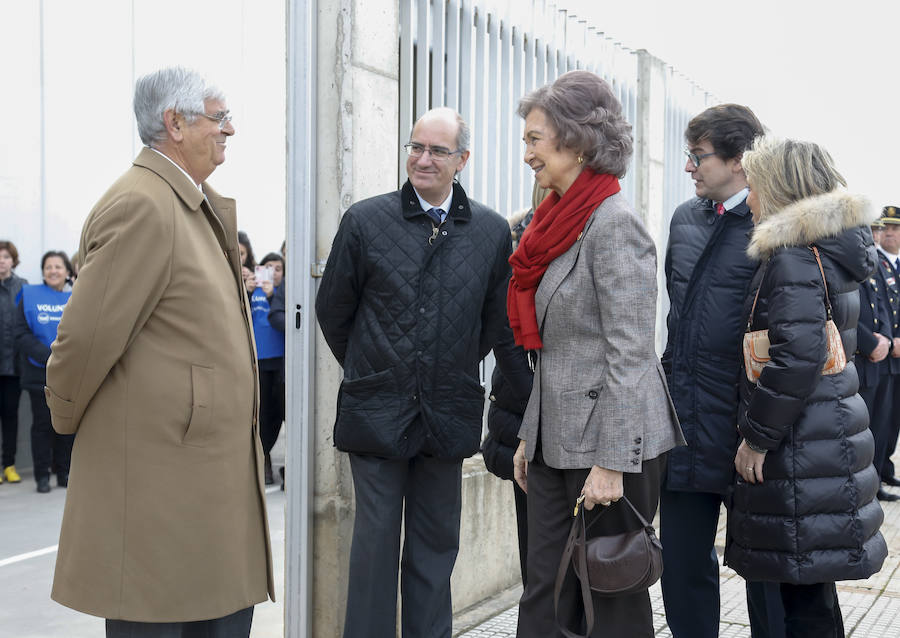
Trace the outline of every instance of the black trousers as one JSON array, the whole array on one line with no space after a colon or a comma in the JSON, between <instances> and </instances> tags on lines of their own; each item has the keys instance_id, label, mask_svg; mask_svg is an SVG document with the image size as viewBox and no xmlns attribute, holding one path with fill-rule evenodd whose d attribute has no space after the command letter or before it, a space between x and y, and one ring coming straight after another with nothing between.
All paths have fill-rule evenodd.
<instances>
[{"instance_id":1,"label":"black trousers","mask_svg":"<svg viewBox=\"0 0 900 638\"><path fill-rule=\"evenodd\" d=\"M284 420L285 410L285 387L283 371L279 369L271 370L259 368L260 399L260 438L265 453L269 454L277 440Z\"/></svg>"},{"instance_id":2,"label":"black trousers","mask_svg":"<svg viewBox=\"0 0 900 638\"><path fill-rule=\"evenodd\" d=\"M50 476L51 469L59 475L68 475L70 468L71 454L75 435L62 435L55 432L52 427L50 412L43 392L38 390L28 390L31 403L33 419L31 431L32 454L34 466L34 476L36 480Z\"/></svg>"},{"instance_id":3,"label":"black trousers","mask_svg":"<svg viewBox=\"0 0 900 638\"><path fill-rule=\"evenodd\" d=\"M895 414L900 414L893 410L894 377L886 374L880 377L876 385L869 387L859 387L859 393L866 404L869 415L869 426L873 436L875 444L873 463L876 470L882 478L893 475L893 464L885 468L885 463L890 463L889 458L891 454L888 450L891 439ZM893 444L896 445L896 437Z\"/></svg>"},{"instance_id":4,"label":"black trousers","mask_svg":"<svg viewBox=\"0 0 900 638\"><path fill-rule=\"evenodd\" d=\"M343 638L392 637L396 635L397 585L399 563L402 610L402 638L450 638L452 621L450 578L458 554L461 507L461 460L444 460L420 454L410 459L388 459L367 455L350 454L356 502L356 509L350 558L348 595ZM404 538L401 562L400 549L401 520L404 525Z\"/></svg>"},{"instance_id":5,"label":"black trousers","mask_svg":"<svg viewBox=\"0 0 900 638\"><path fill-rule=\"evenodd\" d=\"M557 572L571 527L573 506L581 491L590 469L561 470L545 466L539 450L528 467L527 517L528 525L527 585L520 601L517 638L550 638L563 636L556 626L554 610L554 589ZM617 597L593 597L595 621L591 636L595 638L648 638L655 635L649 593L645 592ZM663 457L643 462L641 473L625 473L623 479L624 493L647 520L652 520L658 504L660 474L665 462ZM583 632L585 617L580 587L574 572L570 569L562 588L559 604L559 619L569 631ZM615 534L639 528L641 524L626 505L619 504L612 507L588 532L589 537ZM586 513L588 525L603 508L598 506Z\"/></svg>"},{"instance_id":6,"label":"black trousers","mask_svg":"<svg viewBox=\"0 0 900 638\"><path fill-rule=\"evenodd\" d=\"M881 479L885 480L895 476L896 471L891 458L896 449L900 432L900 375L892 375L891 380L890 400L889 404L890 416L884 428L884 447L881 457L881 466L875 466L880 473Z\"/></svg>"},{"instance_id":7,"label":"black trousers","mask_svg":"<svg viewBox=\"0 0 900 638\"><path fill-rule=\"evenodd\" d=\"M715 547L715 539L723 495L714 493L673 491L663 485L660 495L660 537L663 547L664 569L661 581L664 604L667 622L674 638L715 638L719 635L720 613L719 565ZM746 586L748 610L753 638L784 638L784 617L777 583L748 582Z\"/></svg>"},{"instance_id":8,"label":"black trousers","mask_svg":"<svg viewBox=\"0 0 900 638\"><path fill-rule=\"evenodd\" d=\"M845 638L845 633L835 583L825 583L806 585L795 585L784 583L779 585L785 612L785 626L787 638Z\"/></svg>"},{"instance_id":9,"label":"black trousers","mask_svg":"<svg viewBox=\"0 0 900 638\"><path fill-rule=\"evenodd\" d=\"M221 618L200 621L164 623L151 623L120 620L106 620L106 638L247 638L250 633L254 607L247 608Z\"/></svg>"},{"instance_id":10,"label":"black trousers","mask_svg":"<svg viewBox=\"0 0 900 638\"><path fill-rule=\"evenodd\" d=\"M512 480L514 492L514 496L517 524L517 533L520 563L520 567L523 585L527 585L527 555L528 541L527 518L527 494L523 492L516 482Z\"/></svg>"},{"instance_id":11,"label":"black trousers","mask_svg":"<svg viewBox=\"0 0 900 638\"><path fill-rule=\"evenodd\" d=\"M15 464L15 457L17 449L18 423L18 412L21 390L18 376L0 376L0 428L2 428L2 465L1 469Z\"/></svg>"}]
</instances>

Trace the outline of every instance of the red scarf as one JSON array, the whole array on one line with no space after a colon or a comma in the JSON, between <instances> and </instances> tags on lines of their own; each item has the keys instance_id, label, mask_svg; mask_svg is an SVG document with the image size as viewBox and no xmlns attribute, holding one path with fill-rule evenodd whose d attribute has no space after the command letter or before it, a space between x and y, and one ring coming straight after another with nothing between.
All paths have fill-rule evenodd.
<instances>
[{"instance_id":1,"label":"red scarf","mask_svg":"<svg viewBox=\"0 0 900 638\"><path fill-rule=\"evenodd\" d=\"M569 249L578 238L591 214L607 197L621 191L618 179L613 175L597 173L589 168L585 168L561 199L556 192L551 192L538 207L519 244L509 261L512 267L512 276L508 289L507 307L510 324L514 334L515 342L527 350L536 350L542 348L537 322L535 303L535 293L549 264Z\"/></svg>"}]
</instances>

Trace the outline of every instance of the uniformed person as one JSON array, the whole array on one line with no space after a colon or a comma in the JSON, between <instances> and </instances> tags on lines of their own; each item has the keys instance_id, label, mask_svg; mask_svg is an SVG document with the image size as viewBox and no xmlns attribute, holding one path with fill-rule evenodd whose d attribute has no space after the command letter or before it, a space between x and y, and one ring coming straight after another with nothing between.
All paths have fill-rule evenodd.
<instances>
[{"instance_id":1,"label":"uniformed person","mask_svg":"<svg viewBox=\"0 0 900 638\"><path fill-rule=\"evenodd\" d=\"M891 381L891 389L885 396L884 402L876 406L874 411L878 416L873 433L876 445L874 464L884 484L891 486L900 486L900 481L894 474L894 466L890 459L897 444L898 430L900 426L900 209L896 206L885 206L880 222L885 224L878 250L879 260L875 276L877 283L883 290L888 321L890 326L891 338L887 360ZM880 500L900 500L898 496L881 489L878 495Z\"/></svg>"},{"instance_id":2,"label":"uniformed person","mask_svg":"<svg viewBox=\"0 0 900 638\"><path fill-rule=\"evenodd\" d=\"M884 223L879 219L874 221L873 221L870 227L876 247L880 246L881 240L883 233L884 227Z\"/></svg>"},{"instance_id":3,"label":"uniformed person","mask_svg":"<svg viewBox=\"0 0 900 638\"><path fill-rule=\"evenodd\" d=\"M864 400L869 412L870 428L876 440L884 439L884 433L890 430L891 407L893 383L891 372L892 361L890 357L893 335L893 325L883 282L877 271L859 285L860 309L857 330L857 347L855 362L859 378L859 393ZM878 498L887 501L900 500L900 497L879 489ZM884 225L879 219L870 226L874 237L878 234L879 239ZM878 443L876 443L876 468L880 470L878 458Z\"/></svg>"}]
</instances>

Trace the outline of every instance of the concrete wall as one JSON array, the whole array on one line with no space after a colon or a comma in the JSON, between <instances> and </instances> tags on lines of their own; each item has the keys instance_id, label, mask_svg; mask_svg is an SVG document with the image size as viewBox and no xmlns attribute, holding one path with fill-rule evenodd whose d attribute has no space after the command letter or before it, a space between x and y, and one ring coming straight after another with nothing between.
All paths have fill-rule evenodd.
<instances>
[{"instance_id":1,"label":"concrete wall","mask_svg":"<svg viewBox=\"0 0 900 638\"><path fill-rule=\"evenodd\" d=\"M398 4L392 0L342 0L319 3L318 23L317 180L317 259L326 260L342 213L357 200L397 188L396 157L398 146ZM346 598L348 563L353 520L353 492L348 457L333 448L335 402L342 373L319 331L317 335L315 363L315 423L316 439L314 499L313 636L325 638L341 636Z\"/></svg>"}]
</instances>

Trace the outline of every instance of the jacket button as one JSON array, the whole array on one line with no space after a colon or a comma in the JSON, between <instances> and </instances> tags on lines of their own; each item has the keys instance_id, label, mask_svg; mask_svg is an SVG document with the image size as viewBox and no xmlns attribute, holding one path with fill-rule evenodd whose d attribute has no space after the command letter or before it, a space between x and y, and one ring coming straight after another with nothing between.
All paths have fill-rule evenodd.
<instances>
[{"instance_id":1,"label":"jacket button","mask_svg":"<svg viewBox=\"0 0 900 638\"><path fill-rule=\"evenodd\" d=\"M412 395L411 399L414 401L417 400L417 395Z\"/></svg>"},{"instance_id":2,"label":"jacket button","mask_svg":"<svg viewBox=\"0 0 900 638\"><path fill-rule=\"evenodd\" d=\"M597 399L598 395L597 391L593 390L590 390L587 396L591 399Z\"/></svg>"},{"instance_id":3,"label":"jacket button","mask_svg":"<svg viewBox=\"0 0 900 638\"><path fill-rule=\"evenodd\" d=\"M489 400L492 401L496 401L496 398L494 394L492 394L489 396Z\"/></svg>"},{"instance_id":4,"label":"jacket button","mask_svg":"<svg viewBox=\"0 0 900 638\"><path fill-rule=\"evenodd\" d=\"M425 307L420 307L419 311L421 315L425 313Z\"/></svg>"},{"instance_id":5,"label":"jacket button","mask_svg":"<svg viewBox=\"0 0 900 638\"><path fill-rule=\"evenodd\" d=\"M640 462L640 460L636 458L632 459L632 464L635 465L639 464Z\"/></svg>"},{"instance_id":6,"label":"jacket button","mask_svg":"<svg viewBox=\"0 0 900 638\"><path fill-rule=\"evenodd\" d=\"M642 438L640 437L636 437L634 440L634 444L639 444L642 442Z\"/></svg>"},{"instance_id":7,"label":"jacket button","mask_svg":"<svg viewBox=\"0 0 900 638\"><path fill-rule=\"evenodd\" d=\"M633 452L635 455L639 455L640 453L640 448L635 448L634 447Z\"/></svg>"}]
</instances>

